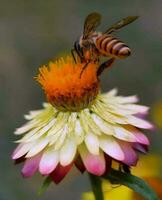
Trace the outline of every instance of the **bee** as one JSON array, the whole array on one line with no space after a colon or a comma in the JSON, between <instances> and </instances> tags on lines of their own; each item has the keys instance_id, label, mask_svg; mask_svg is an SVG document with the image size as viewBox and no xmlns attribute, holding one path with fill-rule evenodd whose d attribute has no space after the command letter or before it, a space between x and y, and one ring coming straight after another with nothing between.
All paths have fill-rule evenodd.
<instances>
[{"instance_id":1,"label":"bee","mask_svg":"<svg viewBox=\"0 0 162 200\"><path fill-rule=\"evenodd\" d=\"M97 71L97 75L99 76L102 72L104 69L109 67L113 64L116 59L123 59L131 55L131 50L125 43L113 36L113 33L136 20L139 16L129 16L119 21L114 24L104 32L96 32L96 28L100 25L101 21L101 14L97 13L98 12L93 12L88 15L85 20L84 24L83 33L79 40L75 41L74 45L74 49L72 49L72 54L75 61L76 63L76 60L74 52L75 52L81 61L85 63L85 64L80 75L81 76L83 72L90 62L99 62L101 56L105 57L109 57L109 59L105 62L101 64Z\"/></svg>"}]
</instances>

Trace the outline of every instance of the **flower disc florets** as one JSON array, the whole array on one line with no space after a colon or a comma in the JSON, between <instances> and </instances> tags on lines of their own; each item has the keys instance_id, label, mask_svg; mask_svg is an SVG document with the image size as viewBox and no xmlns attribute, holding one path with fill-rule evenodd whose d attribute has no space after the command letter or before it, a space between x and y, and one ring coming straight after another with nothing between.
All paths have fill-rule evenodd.
<instances>
[{"instance_id":1,"label":"flower disc florets","mask_svg":"<svg viewBox=\"0 0 162 200\"><path fill-rule=\"evenodd\" d=\"M96 74L97 68L97 64L93 63L93 62L89 64L83 72L82 71L86 63L82 63L78 62L76 64L70 56L65 59L59 59L58 61L49 63L48 66L44 66L39 69L39 74L37 78L38 82L42 85L48 100L51 104L60 110L69 111L77 111L86 107L90 105L96 97L99 91L99 82Z\"/></svg>"}]
</instances>

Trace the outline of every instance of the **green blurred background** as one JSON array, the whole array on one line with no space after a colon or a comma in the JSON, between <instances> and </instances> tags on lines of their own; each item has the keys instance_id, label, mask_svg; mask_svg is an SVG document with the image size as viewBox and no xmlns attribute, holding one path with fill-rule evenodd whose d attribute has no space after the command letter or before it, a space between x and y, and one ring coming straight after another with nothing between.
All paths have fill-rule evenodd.
<instances>
[{"instance_id":1,"label":"green blurred background","mask_svg":"<svg viewBox=\"0 0 162 200\"><path fill-rule=\"evenodd\" d=\"M51 59L56 58L62 54L69 53L74 41L80 36L85 16L92 11L98 11L102 13L103 17L103 22L99 30L104 30L110 25L120 19L129 15L140 15L139 20L124 29L117 35L131 47L133 52L132 56L127 59L117 61L113 68L102 75L102 87L104 92L115 87L119 88L119 94L126 95L138 94L142 103L153 107L157 102L162 101L162 15L161 11L162 5L162 0L81 0L34 0L0 0L0 106L0 128L1 132L0 137L0 200L34 200L38 199L45 200L55 199L64 200L64 199L75 200L80 199L81 193L90 189L86 175L82 176L75 170L65 178L63 182L57 186L52 184L47 192L41 197L37 197L37 191L42 181L42 177L38 175L25 180L21 177L20 170L22 166L14 166L10 158L13 150L16 145L12 142L17 139L13 134L15 128L18 127L24 123L23 115L30 110L39 109L42 103L45 99L43 92L33 78L37 74L39 66L47 62ZM157 128L153 133L148 134L151 141L151 152L159 154L162 153L162 139L161 130ZM150 115L150 119L154 118Z\"/></svg>"}]
</instances>

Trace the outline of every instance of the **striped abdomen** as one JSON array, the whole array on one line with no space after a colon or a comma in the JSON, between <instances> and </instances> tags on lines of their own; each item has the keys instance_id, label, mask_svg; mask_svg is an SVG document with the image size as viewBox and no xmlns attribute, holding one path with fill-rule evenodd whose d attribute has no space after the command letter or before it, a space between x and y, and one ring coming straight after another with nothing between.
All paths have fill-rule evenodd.
<instances>
[{"instance_id":1,"label":"striped abdomen","mask_svg":"<svg viewBox=\"0 0 162 200\"><path fill-rule=\"evenodd\" d=\"M110 35L101 35L96 38L95 44L97 49L98 49L99 53L100 53L104 56L108 56L118 58L125 58L131 54L131 51L129 47L125 44L119 40Z\"/></svg>"}]
</instances>

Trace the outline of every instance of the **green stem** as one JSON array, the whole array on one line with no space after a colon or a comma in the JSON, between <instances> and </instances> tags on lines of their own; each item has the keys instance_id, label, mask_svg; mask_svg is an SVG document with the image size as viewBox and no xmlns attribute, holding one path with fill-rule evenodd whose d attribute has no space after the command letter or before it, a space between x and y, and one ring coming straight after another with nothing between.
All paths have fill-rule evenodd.
<instances>
[{"instance_id":1,"label":"green stem","mask_svg":"<svg viewBox=\"0 0 162 200\"><path fill-rule=\"evenodd\" d=\"M93 175L89 173L89 176L93 192L95 196L95 200L104 200L104 198L102 190L102 181L100 177Z\"/></svg>"}]
</instances>

